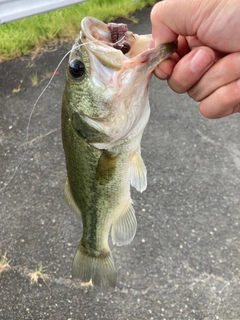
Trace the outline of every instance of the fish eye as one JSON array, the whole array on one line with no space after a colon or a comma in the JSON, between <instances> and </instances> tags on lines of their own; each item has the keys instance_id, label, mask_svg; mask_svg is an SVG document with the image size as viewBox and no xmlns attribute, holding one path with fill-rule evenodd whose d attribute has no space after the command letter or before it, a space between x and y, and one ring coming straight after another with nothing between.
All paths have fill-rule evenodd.
<instances>
[{"instance_id":1,"label":"fish eye","mask_svg":"<svg viewBox=\"0 0 240 320\"><path fill-rule=\"evenodd\" d=\"M75 59L71 61L70 60L69 66L69 70L71 74L74 78L81 78L85 73L85 67L83 62L79 59Z\"/></svg>"}]
</instances>

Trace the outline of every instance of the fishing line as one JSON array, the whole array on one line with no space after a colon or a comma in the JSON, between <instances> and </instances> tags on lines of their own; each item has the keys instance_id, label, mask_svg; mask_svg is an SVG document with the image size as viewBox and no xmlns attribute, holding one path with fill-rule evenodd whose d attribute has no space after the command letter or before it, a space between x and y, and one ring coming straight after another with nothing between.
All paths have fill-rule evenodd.
<instances>
[{"instance_id":1,"label":"fishing line","mask_svg":"<svg viewBox=\"0 0 240 320\"><path fill-rule=\"evenodd\" d=\"M69 54L74 50L80 47L88 44L89 43L96 42L100 41L97 38L96 40L92 40L86 43L78 44L80 45L75 46L65 54L58 64L49 81L43 90L38 97L32 108L29 118L26 131L26 139L25 139L23 144L21 145L26 145L26 147L21 157L14 170L12 175L5 184L0 190L2 193L13 179L17 171L22 163L24 159L24 157L27 151L27 147L29 136L29 130L33 114L36 108L37 104L51 83L57 71L68 54ZM121 41L121 39L114 43L110 43L103 41L101 41L101 43L105 43L111 46L113 46L120 41Z\"/></svg>"},{"instance_id":2,"label":"fishing line","mask_svg":"<svg viewBox=\"0 0 240 320\"><path fill-rule=\"evenodd\" d=\"M68 54L72 52L72 50L86 44L81 44L76 47L73 48L66 53L57 66L51 77L49 81L43 90L38 97L32 108L29 118L26 131L26 137L24 143L21 145L26 145L25 151L23 153L17 165L14 170L12 175L2 188L1 187L0 192L4 191L6 187L7 187L14 177L18 169L22 163L24 159L24 157L27 151L27 147L29 136L29 131L32 118L34 112L36 108L36 106L40 99L43 95L51 83L57 71L64 60L67 56Z\"/></svg>"}]
</instances>

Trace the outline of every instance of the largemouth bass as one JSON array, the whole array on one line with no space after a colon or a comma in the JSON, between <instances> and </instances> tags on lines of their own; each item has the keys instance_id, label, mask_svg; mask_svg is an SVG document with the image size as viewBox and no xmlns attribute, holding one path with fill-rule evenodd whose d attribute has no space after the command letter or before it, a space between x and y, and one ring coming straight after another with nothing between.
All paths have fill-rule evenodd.
<instances>
[{"instance_id":1,"label":"largemouth bass","mask_svg":"<svg viewBox=\"0 0 240 320\"><path fill-rule=\"evenodd\" d=\"M83 235L73 262L72 276L84 282L92 281L94 285L115 287L116 283L116 271L109 247L108 240L110 228L113 244L124 245L130 243L135 236L137 224L130 194L130 184L141 192L147 187L146 169L141 156L140 144L143 132L149 118L150 109L148 100L150 79L153 71L159 63L170 56L176 49L176 43L162 45L156 48L149 49L152 40L150 35L137 35L127 31L126 25L106 24L87 16L82 21L80 34L72 49L67 70L66 85L63 96L62 115L62 137L66 160L67 178L65 189L65 198L70 208L74 212L82 219L83 227Z\"/></svg>"}]
</instances>

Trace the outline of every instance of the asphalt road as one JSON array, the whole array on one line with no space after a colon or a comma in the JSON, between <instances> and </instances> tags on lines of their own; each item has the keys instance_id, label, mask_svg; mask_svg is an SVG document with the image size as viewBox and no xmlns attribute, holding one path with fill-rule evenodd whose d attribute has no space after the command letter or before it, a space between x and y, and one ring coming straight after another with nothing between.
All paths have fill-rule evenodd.
<instances>
[{"instance_id":1,"label":"asphalt road","mask_svg":"<svg viewBox=\"0 0 240 320\"><path fill-rule=\"evenodd\" d=\"M196 104L186 95L177 95L170 90L166 83L153 79L150 87L151 117L142 141L142 154L148 170L148 189L143 193L132 192L138 223L138 229L134 241L128 246L112 248L118 275L117 287L113 289L88 288L79 286L71 280L71 265L83 229L76 217L70 212L63 199L63 190L66 174L60 127L61 98L64 87L67 58L62 64L57 75L36 106L29 128L29 143L25 145L28 120L35 101L46 85L52 72L72 44L68 43L45 48L41 54L12 61L0 65L1 100L0 117L0 186L10 179L18 162L24 158L14 177L0 195L0 257L6 253L11 268L0 273L0 319L9 320L51 319L62 320L96 320L100 319L135 320L211 320L218 319L223 320L240 319L240 198L239 190L240 178L240 119L238 114L221 120L207 120L200 115ZM134 25L128 21L129 29L140 34L151 33L149 17L150 7L137 14L140 23ZM45 268L44 275L49 277L32 284L30 277L41 262ZM32 88L32 78L37 73L38 85ZM20 89L18 93L12 93L13 89Z\"/></svg>"}]
</instances>

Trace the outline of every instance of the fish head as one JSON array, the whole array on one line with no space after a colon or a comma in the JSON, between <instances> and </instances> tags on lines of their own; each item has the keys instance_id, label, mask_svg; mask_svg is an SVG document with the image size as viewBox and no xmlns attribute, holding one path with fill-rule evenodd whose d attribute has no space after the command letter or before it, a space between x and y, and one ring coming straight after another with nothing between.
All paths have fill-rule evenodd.
<instances>
[{"instance_id":1,"label":"fish head","mask_svg":"<svg viewBox=\"0 0 240 320\"><path fill-rule=\"evenodd\" d=\"M87 131L91 128L102 133L95 135L97 141L91 141L93 145L104 148L130 136L135 130L139 131L145 127L149 115L148 90L151 76L153 71L160 62L166 59L173 54L177 47L176 43L164 44L154 48L151 35L138 35L127 30L119 32L117 23L112 27L92 17L87 17L82 20L80 34L75 43L70 53L69 64L67 72L67 81L66 90L68 94L71 109L74 114L74 126L78 128L84 128L85 132L81 134L87 139ZM92 132L90 137L93 138Z\"/></svg>"}]
</instances>

